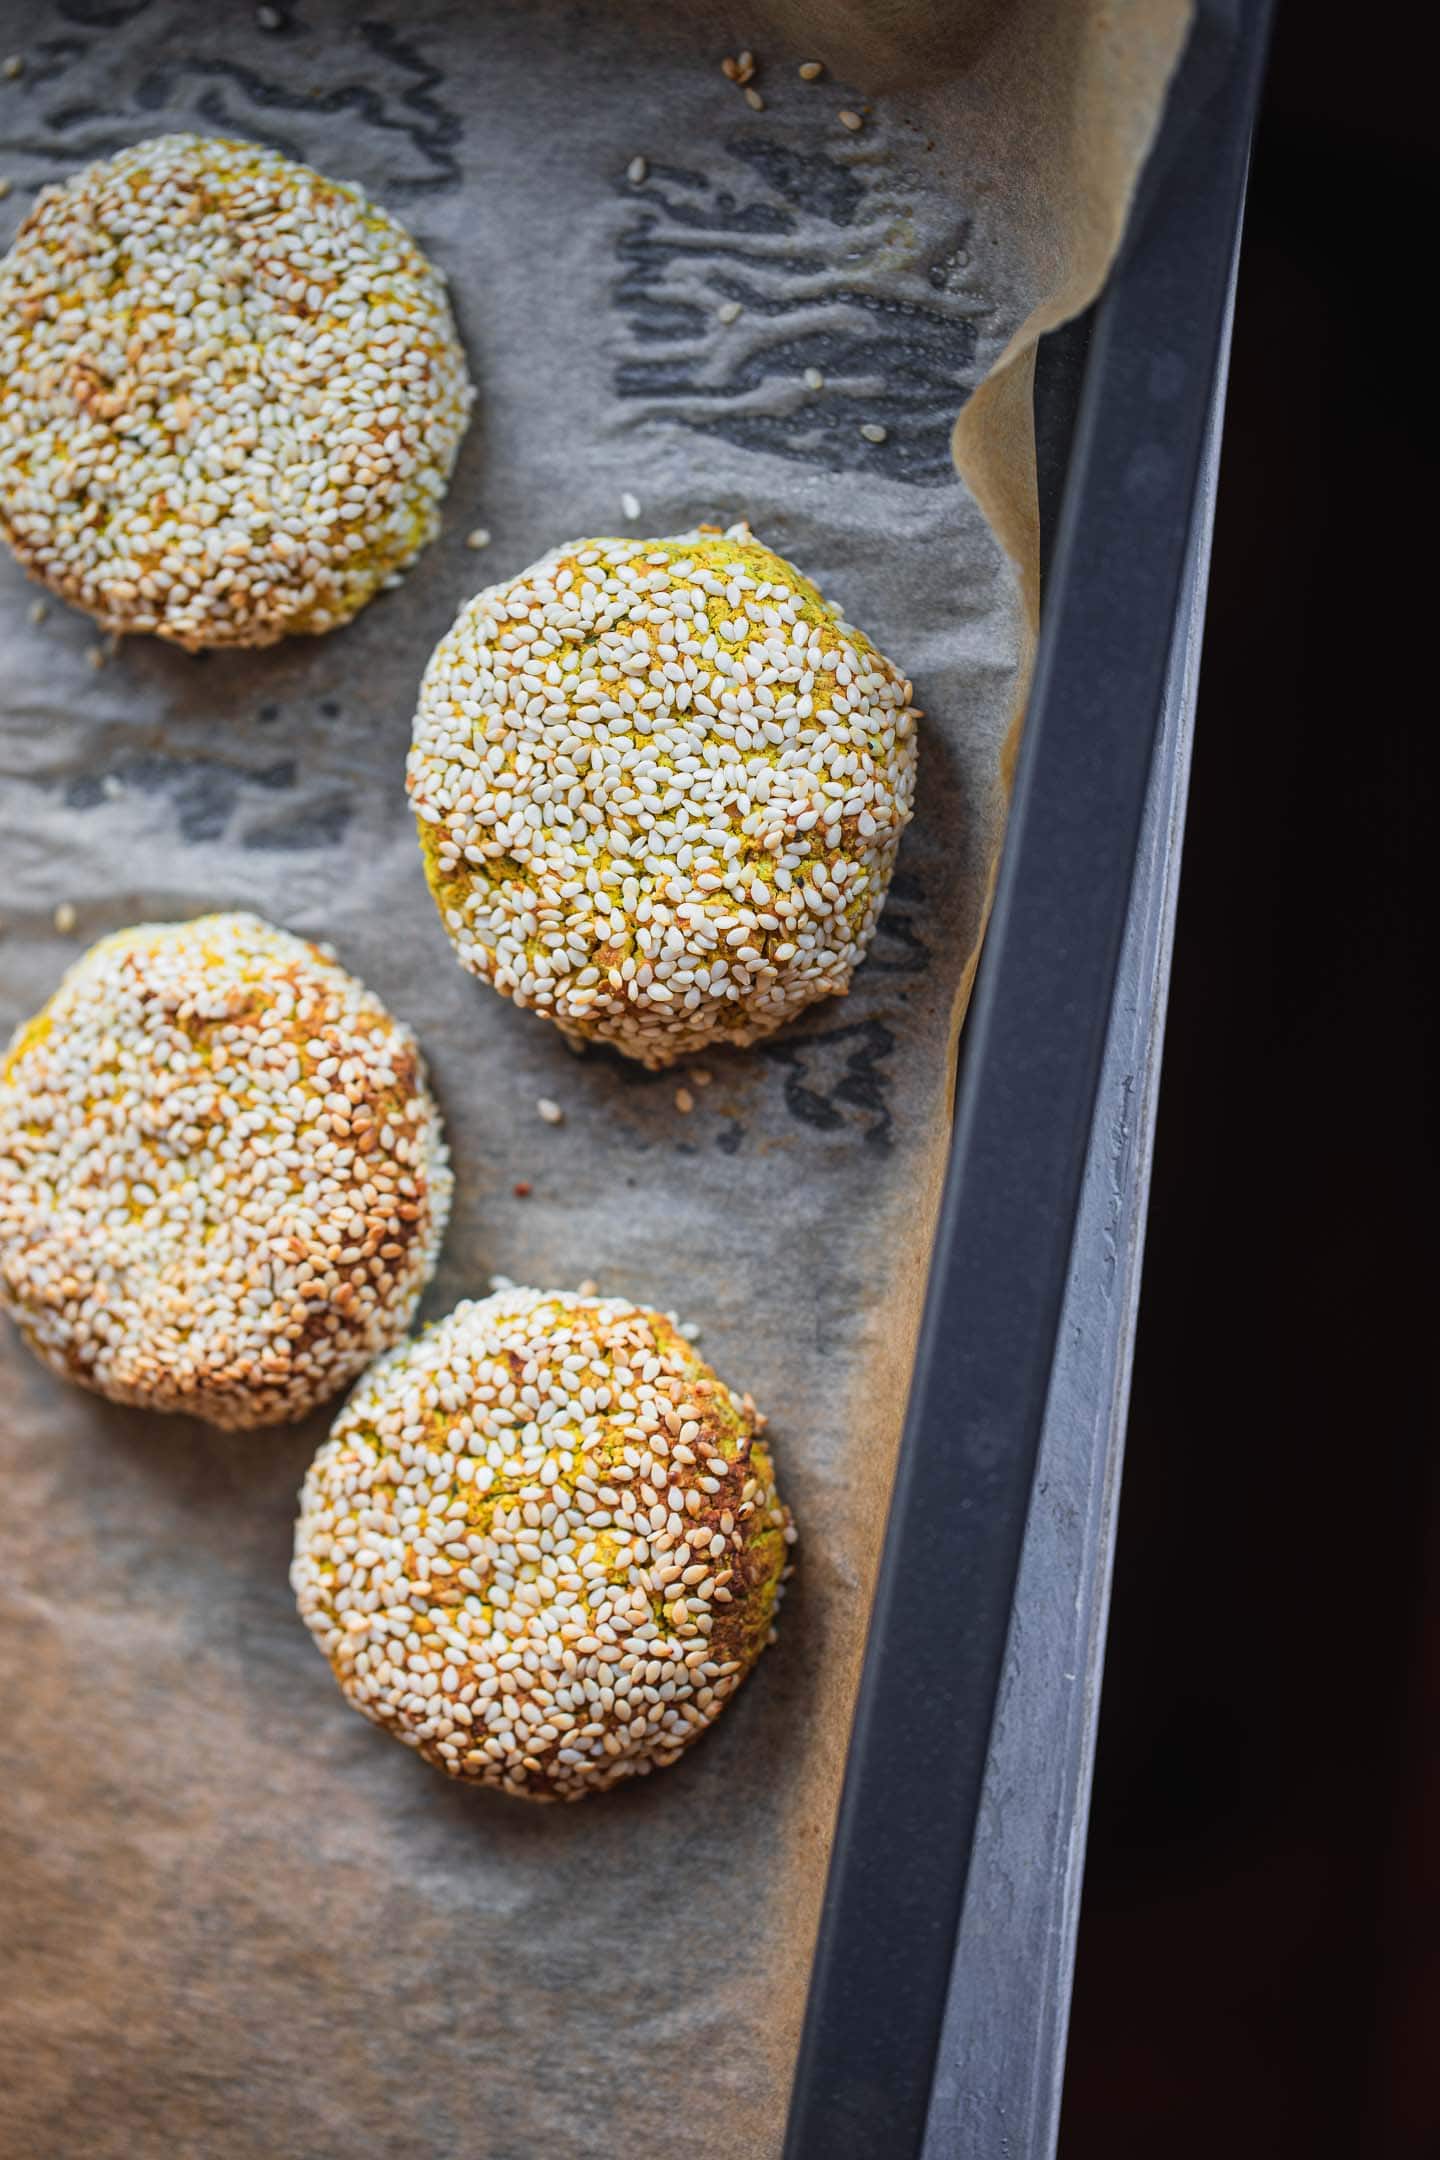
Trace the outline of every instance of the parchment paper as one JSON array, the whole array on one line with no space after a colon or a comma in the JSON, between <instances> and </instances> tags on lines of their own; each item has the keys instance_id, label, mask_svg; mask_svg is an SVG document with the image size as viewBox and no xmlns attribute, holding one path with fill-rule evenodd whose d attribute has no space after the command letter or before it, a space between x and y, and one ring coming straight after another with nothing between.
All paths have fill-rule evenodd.
<instances>
[{"instance_id":1,"label":"parchment paper","mask_svg":"<svg viewBox=\"0 0 1440 2160\"><path fill-rule=\"evenodd\" d=\"M448 274L481 394L440 542L349 630L256 655L193 659L143 639L93 668L94 628L1 566L0 1027L28 1015L85 943L129 922L237 905L323 938L420 1032L447 1117L459 1180L455 1216L427 1316L504 1274L546 1286L585 1278L700 1321L705 1353L767 1409L802 1544L778 1642L715 1731L672 1771L575 1808L543 1810L451 1786L348 1711L293 1611L286 1580L295 1487L326 1423L238 1437L114 1408L53 1381L3 1330L0 2145L7 2155L385 2156L764 2155L777 2150L947 1140L954 1044L989 891L1037 600L1028 356L1034 331L1086 301L1102 277L1184 28L1184 0L992 0L978 7L779 5L724 22L707 8L311 0L269 12L135 0L0 7L25 73L0 85L1 238L44 181L164 128L255 136L363 184L404 218ZM925 711L918 811L874 949L851 993L760 1050L720 1057L688 1116L668 1078L588 1055L460 973L425 891L401 773L422 665L463 598L573 534L671 531L745 515L914 676ZM765 112L752 112L718 66L744 43L759 52ZM954 450L1010 552L1004 554L950 464L953 417L976 385ZM565 1106L559 1129L535 1116L541 1094ZM832 73L806 86L795 63L813 55Z\"/></svg>"}]
</instances>

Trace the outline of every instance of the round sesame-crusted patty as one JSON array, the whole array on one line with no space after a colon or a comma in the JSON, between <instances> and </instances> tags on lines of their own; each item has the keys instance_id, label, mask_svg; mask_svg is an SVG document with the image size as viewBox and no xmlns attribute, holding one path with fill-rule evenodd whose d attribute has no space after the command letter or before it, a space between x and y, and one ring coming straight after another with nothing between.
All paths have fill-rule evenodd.
<instances>
[{"instance_id":1,"label":"round sesame-crusted patty","mask_svg":"<svg viewBox=\"0 0 1440 2160\"><path fill-rule=\"evenodd\" d=\"M871 938L914 793L917 715L908 681L793 568L739 527L656 540L579 540L470 602L435 652L422 683L407 776L432 890L462 964L574 1035L600 1038L654 1068L718 1042L751 1043L820 998L844 991Z\"/></svg>"},{"instance_id":2,"label":"round sesame-crusted patty","mask_svg":"<svg viewBox=\"0 0 1440 2160\"><path fill-rule=\"evenodd\" d=\"M41 1014L19 1030L0 1066L0 1299L47 1365L112 1399L242 1427L293 1419L324 1401L403 1335L439 1250L452 1188L440 1123L413 1036L325 951L242 913L129 929L100 941L72 967Z\"/></svg>"},{"instance_id":3,"label":"round sesame-crusted patty","mask_svg":"<svg viewBox=\"0 0 1440 2160\"><path fill-rule=\"evenodd\" d=\"M613 1299L515 1289L465 1305L375 1366L344 1408L302 1488L292 1579L301 1611L353 1706L450 1774L535 1799L575 1799L670 1762L713 1721L768 1641L793 1527L778 1496L755 1405L726 1388L670 1319Z\"/></svg>"},{"instance_id":4,"label":"round sesame-crusted patty","mask_svg":"<svg viewBox=\"0 0 1440 2160\"><path fill-rule=\"evenodd\" d=\"M170 135L144 142L42 191L0 268L0 528L21 560L51 587L116 632L151 631L189 647L268 644L288 632L322 632L347 620L436 533L441 502L473 396L442 280L403 228L361 193L253 143Z\"/></svg>"}]
</instances>

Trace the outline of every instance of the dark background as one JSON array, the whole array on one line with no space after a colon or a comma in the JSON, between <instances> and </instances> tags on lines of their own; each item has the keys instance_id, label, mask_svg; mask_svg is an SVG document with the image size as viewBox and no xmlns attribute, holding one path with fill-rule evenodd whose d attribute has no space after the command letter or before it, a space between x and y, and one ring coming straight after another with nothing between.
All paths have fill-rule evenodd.
<instances>
[{"instance_id":1,"label":"dark background","mask_svg":"<svg viewBox=\"0 0 1440 2160\"><path fill-rule=\"evenodd\" d=\"M1280 10L1252 174L1242 261L1061 2141L1061 2160L1408 2159L1440 2152L1440 1489L1429 1349L1435 1338L1430 1136L1420 1060L1433 974L1422 945L1434 848L1435 639L1433 481L1426 460L1434 359L1413 328L1413 272L1434 258L1413 217L1432 172L1433 92L1390 15L1363 18L1293 4Z\"/></svg>"}]
</instances>

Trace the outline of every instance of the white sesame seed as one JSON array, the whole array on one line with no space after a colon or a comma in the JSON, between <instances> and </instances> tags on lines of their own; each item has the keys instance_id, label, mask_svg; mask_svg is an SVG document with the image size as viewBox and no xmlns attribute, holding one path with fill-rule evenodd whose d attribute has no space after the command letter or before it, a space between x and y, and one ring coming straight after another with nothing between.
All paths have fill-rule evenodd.
<instances>
[{"instance_id":1,"label":"white sesame seed","mask_svg":"<svg viewBox=\"0 0 1440 2160\"><path fill-rule=\"evenodd\" d=\"M820 78L824 71L822 63L815 61L807 61L799 65L798 72L801 79L808 82L813 82Z\"/></svg>"},{"instance_id":2,"label":"white sesame seed","mask_svg":"<svg viewBox=\"0 0 1440 2160\"><path fill-rule=\"evenodd\" d=\"M743 94L747 103L752 110L759 112L765 110L765 101L762 95L752 87L746 87Z\"/></svg>"},{"instance_id":3,"label":"white sesame seed","mask_svg":"<svg viewBox=\"0 0 1440 2160\"><path fill-rule=\"evenodd\" d=\"M813 390L818 390L824 387L825 377L819 368L811 366L804 369L803 380L806 386Z\"/></svg>"},{"instance_id":4,"label":"white sesame seed","mask_svg":"<svg viewBox=\"0 0 1440 2160\"><path fill-rule=\"evenodd\" d=\"M28 612L30 622L39 627L47 618L49 611L48 603L40 598L31 603Z\"/></svg>"},{"instance_id":5,"label":"white sesame seed","mask_svg":"<svg viewBox=\"0 0 1440 2160\"><path fill-rule=\"evenodd\" d=\"M175 134L143 142L44 190L0 268L0 525L24 565L109 630L152 632L187 647L269 644L288 632L322 632L348 619L405 566L438 531L438 509L473 399L442 279L400 226L359 192L259 146Z\"/></svg>"},{"instance_id":6,"label":"white sesame seed","mask_svg":"<svg viewBox=\"0 0 1440 2160\"><path fill-rule=\"evenodd\" d=\"M641 505L639 499L633 492L625 491L620 497L622 513L626 519L632 521L638 519L641 514Z\"/></svg>"},{"instance_id":7,"label":"white sesame seed","mask_svg":"<svg viewBox=\"0 0 1440 2160\"><path fill-rule=\"evenodd\" d=\"M859 430L863 438L873 444L883 443L887 438L888 430L883 426L876 423L863 423Z\"/></svg>"},{"instance_id":8,"label":"white sesame seed","mask_svg":"<svg viewBox=\"0 0 1440 2160\"><path fill-rule=\"evenodd\" d=\"M719 305L716 311L718 320L724 324L730 324L737 320L743 311L741 303L733 300L727 300Z\"/></svg>"},{"instance_id":9,"label":"white sesame seed","mask_svg":"<svg viewBox=\"0 0 1440 2160\"><path fill-rule=\"evenodd\" d=\"M6 79L13 80L18 79L24 72L26 62L22 55L10 55L0 65L0 72Z\"/></svg>"},{"instance_id":10,"label":"white sesame seed","mask_svg":"<svg viewBox=\"0 0 1440 2160\"><path fill-rule=\"evenodd\" d=\"M632 186L641 186L647 178L649 169L645 157L636 155L627 166L627 179Z\"/></svg>"},{"instance_id":11,"label":"white sesame seed","mask_svg":"<svg viewBox=\"0 0 1440 2160\"><path fill-rule=\"evenodd\" d=\"M551 1125L560 1125L564 1120L564 1112L561 1106L551 1098L541 1097L536 1100L536 1111L541 1120Z\"/></svg>"},{"instance_id":12,"label":"white sesame seed","mask_svg":"<svg viewBox=\"0 0 1440 2160\"><path fill-rule=\"evenodd\" d=\"M295 1418L335 1393L402 1335L436 1258L452 1190L444 1142L413 1039L355 979L317 948L241 914L132 929L102 940L71 967L45 1011L15 1037L0 1076L0 1295L35 1352L57 1372L114 1399L244 1427ZM74 930L77 910L68 901L54 911L57 931Z\"/></svg>"},{"instance_id":13,"label":"white sesame seed","mask_svg":"<svg viewBox=\"0 0 1440 2160\"><path fill-rule=\"evenodd\" d=\"M0 200L6 199L12 191L13 183L7 176L0 176Z\"/></svg>"},{"instance_id":14,"label":"white sesame seed","mask_svg":"<svg viewBox=\"0 0 1440 2160\"><path fill-rule=\"evenodd\" d=\"M864 126L863 116L851 109L840 109L838 116L841 124L847 129L853 132L858 131Z\"/></svg>"},{"instance_id":15,"label":"white sesame seed","mask_svg":"<svg viewBox=\"0 0 1440 2160\"><path fill-rule=\"evenodd\" d=\"M467 534L465 540L466 547L473 551L484 550L491 542L491 534L488 528L476 527Z\"/></svg>"}]
</instances>

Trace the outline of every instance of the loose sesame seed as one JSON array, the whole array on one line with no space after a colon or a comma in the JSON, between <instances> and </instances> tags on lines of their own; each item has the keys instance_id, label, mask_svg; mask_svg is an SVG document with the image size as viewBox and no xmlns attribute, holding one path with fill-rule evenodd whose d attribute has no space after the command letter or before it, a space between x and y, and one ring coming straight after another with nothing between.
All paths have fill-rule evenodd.
<instances>
[{"instance_id":1,"label":"loose sesame seed","mask_svg":"<svg viewBox=\"0 0 1440 2160\"><path fill-rule=\"evenodd\" d=\"M803 376L803 380L807 387L816 390L823 388L825 379L821 369L812 366L805 369Z\"/></svg>"},{"instance_id":2,"label":"loose sesame seed","mask_svg":"<svg viewBox=\"0 0 1440 2160\"><path fill-rule=\"evenodd\" d=\"M37 626L42 625L47 618L49 611L48 603L38 599L31 603L28 613L30 622Z\"/></svg>"},{"instance_id":3,"label":"loose sesame seed","mask_svg":"<svg viewBox=\"0 0 1440 2160\"><path fill-rule=\"evenodd\" d=\"M467 548L473 551L481 551L491 543L491 534L488 528L476 527L466 535L465 544Z\"/></svg>"},{"instance_id":4,"label":"loose sesame seed","mask_svg":"<svg viewBox=\"0 0 1440 2160\"><path fill-rule=\"evenodd\" d=\"M147 630L190 648L269 644L288 632L318 633L347 620L430 541L473 396L442 280L401 226L360 193L255 144L172 135L143 142L42 191L0 269L0 529L27 568L110 630Z\"/></svg>"},{"instance_id":5,"label":"loose sesame seed","mask_svg":"<svg viewBox=\"0 0 1440 2160\"><path fill-rule=\"evenodd\" d=\"M682 1113L687 1114L693 1111L695 1107L695 1097L688 1089L681 1087L676 1092L674 1100L676 1108Z\"/></svg>"},{"instance_id":6,"label":"loose sesame seed","mask_svg":"<svg viewBox=\"0 0 1440 2160\"><path fill-rule=\"evenodd\" d=\"M542 1121L552 1125L560 1125L564 1120L564 1111L556 1101L547 1097L539 1097L536 1102L536 1111Z\"/></svg>"},{"instance_id":7,"label":"loose sesame seed","mask_svg":"<svg viewBox=\"0 0 1440 2160\"><path fill-rule=\"evenodd\" d=\"M843 992L871 938L914 792L917 717L909 683L794 569L739 526L664 539L579 542L559 549L519 577L477 595L436 650L423 681L406 775L432 891L462 964L520 1003L553 1018L570 1038L601 1038L654 1068L694 1055L710 1044L755 1041L819 998Z\"/></svg>"},{"instance_id":8,"label":"loose sesame seed","mask_svg":"<svg viewBox=\"0 0 1440 2160\"><path fill-rule=\"evenodd\" d=\"M884 426L876 423L863 423L859 430L863 438L873 444L883 443L887 438L888 431Z\"/></svg>"},{"instance_id":9,"label":"loose sesame seed","mask_svg":"<svg viewBox=\"0 0 1440 2160\"><path fill-rule=\"evenodd\" d=\"M24 72L26 63L23 55L9 55L0 66L0 72L6 79L13 80L18 79Z\"/></svg>"},{"instance_id":10,"label":"loose sesame seed","mask_svg":"<svg viewBox=\"0 0 1440 2160\"><path fill-rule=\"evenodd\" d=\"M818 80L824 72L823 64L817 61L807 61L799 65L798 72L801 79L808 82L812 82Z\"/></svg>"},{"instance_id":11,"label":"loose sesame seed","mask_svg":"<svg viewBox=\"0 0 1440 2160\"><path fill-rule=\"evenodd\" d=\"M838 116L841 124L847 129L853 132L858 131L864 126L863 116L851 109L840 109Z\"/></svg>"},{"instance_id":12,"label":"loose sesame seed","mask_svg":"<svg viewBox=\"0 0 1440 2160\"><path fill-rule=\"evenodd\" d=\"M7 176L0 176L0 200L6 199L12 191L13 183Z\"/></svg>"},{"instance_id":13,"label":"loose sesame seed","mask_svg":"<svg viewBox=\"0 0 1440 2160\"><path fill-rule=\"evenodd\" d=\"M743 93L746 101L752 110L759 112L765 110L765 101L762 95L752 87L746 87Z\"/></svg>"},{"instance_id":14,"label":"loose sesame seed","mask_svg":"<svg viewBox=\"0 0 1440 2160\"><path fill-rule=\"evenodd\" d=\"M73 965L43 1012L16 1035L0 1069L0 1297L34 1350L54 1370L117 1401L188 1412L234 1428L292 1420L331 1396L401 1336L434 1265L452 1186L439 1120L413 1039L360 984L320 949L240 914L139 927L102 940ZM74 929L75 909L56 909L56 929Z\"/></svg>"},{"instance_id":15,"label":"loose sesame seed","mask_svg":"<svg viewBox=\"0 0 1440 2160\"><path fill-rule=\"evenodd\" d=\"M54 911L54 926L61 935L70 935L77 925L77 911L73 903L67 902L59 903Z\"/></svg>"},{"instance_id":16,"label":"loose sesame seed","mask_svg":"<svg viewBox=\"0 0 1440 2160\"><path fill-rule=\"evenodd\" d=\"M669 1318L595 1293L590 1282L573 1294L506 1288L468 1305L372 1366L317 1454L303 1485L291 1577L300 1611L352 1706L449 1775L538 1800L573 1800L669 1763L714 1720L772 1636L793 1533L753 1403L726 1388ZM696 1446L671 1466L667 1488L687 1542L640 1521L629 1494L636 1430L660 1432L680 1401L692 1412ZM519 1424L505 1407L517 1397L517 1379L551 1410L544 1423ZM481 1432L495 1466L476 1463Z\"/></svg>"},{"instance_id":17,"label":"loose sesame seed","mask_svg":"<svg viewBox=\"0 0 1440 2160\"><path fill-rule=\"evenodd\" d=\"M626 519L632 521L639 518L641 511L641 505L639 499L633 492L626 491L621 494L621 505L622 513Z\"/></svg>"},{"instance_id":18,"label":"loose sesame seed","mask_svg":"<svg viewBox=\"0 0 1440 2160\"><path fill-rule=\"evenodd\" d=\"M256 8L256 19L259 27L267 31L275 31L284 27L284 18L281 12L273 6L261 5Z\"/></svg>"},{"instance_id":19,"label":"loose sesame seed","mask_svg":"<svg viewBox=\"0 0 1440 2160\"><path fill-rule=\"evenodd\" d=\"M649 168L645 157L636 155L627 166L627 179L632 186L642 185L647 178Z\"/></svg>"},{"instance_id":20,"label":"loose sesame seed","mask_svg":"<svg viewBox=\"0 0 1440 2160\"><path fill-rule=\"evenodd\" d=\"M727 300L720 305L716 311L719 321L724 324L730 324L737 320L743 311L741 303L733 300Z\"/></svg>"}]
</instances>

